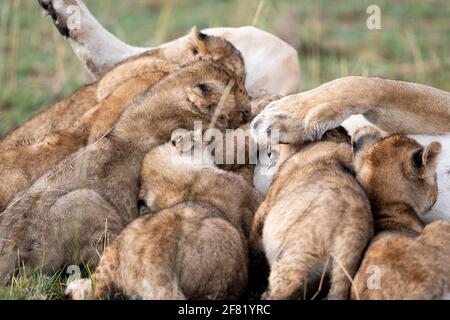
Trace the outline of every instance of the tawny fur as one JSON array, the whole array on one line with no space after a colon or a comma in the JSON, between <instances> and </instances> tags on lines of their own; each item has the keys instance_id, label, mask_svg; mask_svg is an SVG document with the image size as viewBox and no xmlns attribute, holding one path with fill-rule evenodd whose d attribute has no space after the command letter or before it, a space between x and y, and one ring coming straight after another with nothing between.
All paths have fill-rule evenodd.
<instances>
[{"instance_id":1,"label":"tawny fur","mask_svg":"<svg viewBox=\"0 0 450 320\"><path fill-rule=\"evenodd\" d=\"M208 156L213 156L217 166L227 171L233 172L243 177L249 184L253 185L254 170L256 165L261 158L261 151L251 137L250 127L250 123L246 123L235 130L227 131L225 135L221 132L216 130L209 135L204 132L203 137L208 143L206 152ZM251 100L251 111L250 120L255 116L266 106L271 102L280 98L280 95L267 95ZM191 134L191 140L194 141L198 138Z\"/></svg>"},{"instance_id":2,"label":"tawny fur","mask_svg":"<svg viewBox=\"0 0 450 320\"><path fill-rule=\"evenodd\" d=\"M42 265L44 272L50 272L67 263L71 264L83 261L94 267L98 261L97 246L106 232L112 240L130 222L138 217L138 184L142 161L146 153L154 147L169 140L173 130L180 128L193 130L195 120L202 122L204 127L208 127L212 118L216 118L215 127L221 129L238 127L243 122L243 114L250 112L250 101L242 81L216 63L210 62L198 62L186 66L166 77L123 113L113 131L98 143L84 148L64 160L30 187L12 199L9 207L0 217L0 282L5 284L13 273L15 266L20 262L32 269ZM228 86L231 90L224 100L218 116L214 114L217 106Z\"/></svg>"},{"instance_id":3,"label":"tawny fur","mask_svg":"<svg viewBox=\"0 0 450 320\"><path fill-rule=\"evenodd\" d=\"M174 57L166 54L165 50L161 49L146 53L126 61L109 72L97 83L82 89L69 98L49 109L10 134L1 144L7 151L2 153L0 160L0 174L4 183L0 188L0 211L4 207L14 194L30 186L32 181L43 174L62 159L88 144L95 143L113 128L119 117L130 103L152 87L171 72L179 68L179 63L202 59L211 59L234 72L245 82L245 68L239 52L230 44L223 39L204 35L194 27L189 36L190 41L187 49L180 48L181 53L185 54L177 64L170 62ZM97 90L95 98L93 90L94 86ZM194 49L199 52L193 54ZM186 51L193 52L188 55ZM27 136L33 138L27 140Z\"/></svg>"},{"instance_id":4,"label":"tawny fur","mask_svg":"<svg viewBox=\"0 0 450 320\"><path fill-rule=\"evenodd\" d=\"M305 146L297 153L290 157L281 165L267 196L256 214L252 229L251 242L254 256L264 252L270 266L269 286L264 297L268 299L302 299L308 288L323 275L330 275L331 286L328 299L345 299L349 297L351 283L350 279L356 271L365 248L372 234L372 221L369 204L363 190L352 175L352 154L350 145L346 142L322 141Z\"/></svg>"},{"instance_id":5,"label":"tawny fur","mask_svg":"<svg viewBox=\"0 0 450 320\"><path fill-rule=\"evenodd\" d=\"M77 281L70 284L66 292L76 299L100 299L117 290L129 296L149 299L236 299L241 296L247 285L248 254L247 241L254 213L262 199L256 191L242 178L235 174L223 171L214 166L212 159L197 163L190 153L181 152L175 145L169 143L152 150L145 158L142 171L142 187L140 195L152 213L135 221L127 227L105 252L96 271L92 276L93 284L88 280Z\"/></svg>"},{"instance_id":6,"label":"tawny fur","mask_svg":"<svg viewBox=\"0 0 450 320\"><path fill-rule=\"evenodd\" d=\"M352 298L371 299L440 299L450 292L450 223L441 221L433 222L424 228L419 216L427 214L437 200L436 167L441 147L438 142L433 142L424 147L411 138L397 135L386 137L376 129L368 127L357 131L354 138L355 158L355 167L358 179L365 188L371 202L375 223L376 235L366 252L362 263L356 276L352 292Z\"/></svg>"},{"instance_id":7,"label":"tawny fur","mask_svg":"<svg viewBox=\"0 0 450 320\"><path fill-rule=\"evenodd\" d=\"M47 127L34 127L33 123L38 124L38 120L42 120L40 116L24 126L27 127L26 134L33 135L33 140L20 142L3 150L0 156L0 172L2 183L0 187L0 207L2 211L10 199L18 192L30 186L30 184L57 163L86 145L95 142L112 129L120 115L131 102L145 91L149 89L169 73L171 69L175 71L175 65L171 65L162 60L153 58L151 62L144 61L139 65L148 71L137 77L128 78L114 88L114 92L102 101L88 110L79 119L75 118L81 115L77 111L78 106L84 110L85 106L78 104L72 105L73 109L65 110L71 114L60 114L58 109L50 108L49 112L44 112L49 118L58 117L51 121L59 124L55 128L46 133ZM18 137L14 132L4 141L5 145ZM59 122L59 115L64 119L69 118L76 123L71 124L66 121ZM17 133L22 136L23 130L19 128ZM89 103L90 97L82 101ZM81 90L90 91L86 88Z\"/></svg>"},{"instance_id":8,"label":"tawny fur","mask_svg":"<svg viewBox=\"0 0 450 320\"><path fill-rule=\"evenodd\" d=\"M63 130L61 131L49 134L41 140L28 144L22 144L3 150L0 154L0 212L3 212L7 204L15 194L27 187L36 179L46 172L50 166L62 160L68 155L77 151L80 147L86 143L86 136L82 133L70 130Z\"/></svg>"},{"instance_id":9,"label":"tawny fur","mask_svg":"<svg viewBox=\"0 0 450 320\"><path fill-rule=\"evenodd\" d=\"M198 60L213 60L230 70L245 80L245 67L241 54L228 42L222 38L204 35L194 27L183 42L175 48L161 48L140 54L124 61L110 70L96 82L82 88L68 98L45 110L20 127L8 134L0 143L0 150L31 140L35 141L43 139L47 134L72 127L86 114L91 118L91 125L86 132L90 137L91 142L100 136L112 127L128 104L155 84L178 66Z\"/></svg>"}]
</instances>

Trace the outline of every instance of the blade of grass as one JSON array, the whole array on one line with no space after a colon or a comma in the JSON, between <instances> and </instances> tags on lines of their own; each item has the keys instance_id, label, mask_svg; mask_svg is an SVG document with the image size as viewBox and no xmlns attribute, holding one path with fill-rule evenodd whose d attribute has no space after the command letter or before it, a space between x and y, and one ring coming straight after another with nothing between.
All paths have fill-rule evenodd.
<instances>
[{"instance_id":1,"label":"blade of grass","mask_svg":"<svg viewBox=\"0 0 450 320\"><path fill-rule=\"evenodd\" d=\"M252 26L256 26L258 24L261 14L262 11L265 3L265 0L260 0L255 14L253 19Z\"/></svg>"}]
</instances>

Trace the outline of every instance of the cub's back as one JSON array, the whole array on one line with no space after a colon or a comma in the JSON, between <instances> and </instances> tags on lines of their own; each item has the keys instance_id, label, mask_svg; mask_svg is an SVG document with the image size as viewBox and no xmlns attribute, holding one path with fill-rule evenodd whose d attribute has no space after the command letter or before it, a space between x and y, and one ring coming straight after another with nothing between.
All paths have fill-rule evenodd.
<instances>
[{"instance_id":1,"label":"cub's back","mask_svg":"<svg viewBox=\"0 0 450 320\"><path fill-rule=\"evenodd\" d=\"M118 273L128 277L126 269L138 265L146 265L146 269L154 270L156 274L174 274L178 278L179 284L184 294L192 299L209 297L214 298L229 298L229 292L243 292L247 277L247 253L245 240L241 232L226 219L224 214L215 207L206 202L185 202L139 219L128 226L122 233L120 237L120 247L124 249L120 260L127 262L121 265L122 271ZM230 283L235 284L237 288L224 288L223 279ZM131 279L121 279L125 284ZM133 280L139 281L139 273L134 275L138 278ZM207 284L204 279L208 279Z\"/></svg>"},{"instance_id":2,"label":"cub's back","mask_svg":"<svg viewBox=\"0 0 450 320\"><path fill-rule=\"evenodd\" d=\"M312 234L316 233L331 241L333 233L347 227L356 227L363 221L371 221L369 204L364 191L349 170L348 164L351 158L351 147L329 142L320 142L312 147L308 147L294 155L283 164L267 196L271 207L266 219L263 234L266 243L271 243L271 247L278 247L282 241L289 241L290 237L295 242L296 235L303 230L308 230Z\"/></svg>"},{"instance_id":3,"label":"cub's back","mask_svg":"<svg viewBox=\"0 0 450 320\"><path fill-rule=\"evenodd\" d=\"M307 208L311 206L318 209L336 209L345 206L349 208L369 205L364 191L359 184L351 171L352 167L352 152L350 146L342 143L324 142L319 142L302 150L287 160L281 167L273 183L268 196L274 205L284 207L286 203L291 203L301 207Z\"/></svg>"},{"instance_id":4,"label":"cub's back","mask_svg":"<svg viewBox=\"0 0 450 320\"><path fill-rule=\"evenodd\" d=\"M450 263L450 223L445 221L436 221L426 226L421 235L417 236L401 234L397 232L385 233L373 239L355 278L358 292L364 297L370 296L370 299L408 299L406 300L420 298L424 291L429 291L429 298L436 299L444 298L439 295L441 291L450 291L445 285L449 282L448 275L448 267ZM382 290L370 290L366 285L374 270L373 266L382 266L382 281L393 285L382 286ZM354 289L352 291L353 298L356 298ZM438 292L434 296L432 292Z\"/></svg>"}]
</instances>

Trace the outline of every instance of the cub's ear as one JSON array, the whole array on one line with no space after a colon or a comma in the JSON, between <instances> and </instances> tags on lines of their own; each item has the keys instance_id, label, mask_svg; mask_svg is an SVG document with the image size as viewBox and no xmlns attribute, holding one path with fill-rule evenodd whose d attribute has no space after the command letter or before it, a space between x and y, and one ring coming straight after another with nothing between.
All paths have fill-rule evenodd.
<instances>
[{"instance_id":1,"label":"cub's ear","mask_svg":"<svg viewBox=\"0 0 450 320\"><path fill-rule=\"evenodd\" d=\"M372 126L365 126L360 128L353 134L352 141L352 145L354 154L360 153L362 151L366 151L382 140L386 135L384 132Z\"/></svg>"},{"instance_id":2,"label":"cub's ear","mask_svg":"<svg viewBox=\"0 0 450 320\"><path fill-rule=\"evenodd\" d=\"M200 31L198 29L195 25L191 30L189 37L192 43L194 52L195 53L200 55L203 56L207 54L207 49L206 42L208 38L208 36Z\"/></svg>"},{"instance_id":3,"label":"cub's ear","mask_svg":"<svg viewBox=\"0 0 450 320\"><path fill-rule=\"evenodd\" d=\"M193 131L185 131L184 135L182 132L183 128L178 134L172 134L171 142L170 143L177 149L180 154L185 154L195 156L195 155L204 154L205 148L209 145L208 141L204 141L203 134L201 130Z\"/></svg>"},{"instance_id":4,"label":"cub's ear","mask_svg":"<svg viewBox=\"0 0 450 320\"><path fill-rule=\"evenodd\" d=\"M172 145L176 147L177 148L179 152L184 153L188 152L192 150L196 143L196 135L194 131L180 130L179 132L175 131L172 135L171 140Z\"/></svg>"},{"instance_id":5,"label":"cub's ear","mask_svg":"<svg viewBox=\"0 0 450 320\"><path fill-rule=\"evenodd\" d=\"M422 147L414 152L412 155L412 162L415 168L418 169L421 174L425 176L434 176L435 171L437 166L439 156L441 152L442 147L440 143L436 141L429 143L426 147Z\"/></svg>"}]
</instances>

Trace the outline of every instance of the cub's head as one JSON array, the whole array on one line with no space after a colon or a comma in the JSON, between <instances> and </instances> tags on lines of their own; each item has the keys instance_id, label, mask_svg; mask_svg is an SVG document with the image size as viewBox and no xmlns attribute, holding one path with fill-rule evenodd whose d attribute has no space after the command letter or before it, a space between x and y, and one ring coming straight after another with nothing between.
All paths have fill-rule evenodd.
<instances>
[{"instance_id":1,"label":"cub's head","mask_svg":"<svg viewBox=\"0 0 450 320\"><path fill-rule=\"evenodd\" d=\"M187 106L191 114L198 116L207 120L215 127L220 129L237 128L250 120L251 114L250 98L245 88L244 82L239 79L234 77L232 73L215 63L200 62L196 64L199 67L194 67L195 73L191 73L191 80L192 85L186 87L185 91Z\"/></svg>"},{"instance_id":2,"label":"cub's head","mask_svg":"<svg viewBox=\"0 0 450 320\"><path fill-rule=\"evenodd\" d=\"M169 45L163 47L167 57L175 63L183 64L200 60L211 60L220 64L235 74L239 78L245 81L246 75L244 60L240 52L229 42L223 38L205 34L198 30L198 28L194 26L191 31L187 36L173 42Z\"/></svg>"},{"instance_id":3,"label":"cub's head","mask_svg":"<svg viewBox=\"0 0 450 320\"><path fill-rule=\"evenodd\" d=\"M251 115L250 98L245 89L244 83L238 79L230 72L214 62L208 61L198 61L183 66L171 73L143 95L136 99L132 108L128 108L122 115L115 128L114 133L140 144L144 149L155 140L161 143L169 140L172 132L177 129L181 128L193 131L199 123L204 130L214 128L223 131L227 129L235 129L248 122Z\"/></svg>"},{"instance_id":4,"label":"cub's head","mask_svg":"<svg viewBox=\"0 0 450 320\"><path fill-rule=\"evenodd\" d=\"M414 210L416 214L421 215L430 210L437 200L436 168L441 148L440 142L433 142L424 147L411 138L401 135L386 136L380 131L372 127L364 127L355 132L353 139L354 160L355 170L359 181L367 190L369 197L374 205L380 204L384 205L402 203Z\"/></svg>"},{"instance_id":5,"label":"cub's head","mask_svg":"<svg viewBox=\"0 0 450 320\"><path fill-rule=\"evenodd\" d=\"M196 194L192 187L195 186L196 178L203 170L217 170L218 173L221 172L214 164L214 159L207 151L207 145L195 133L182 130L173 132L171 141L167 143L154 148L147 154L142 164L140 198L152 212L163 209L189 199L190 196Z\"/></svg>"}]
</instances>

